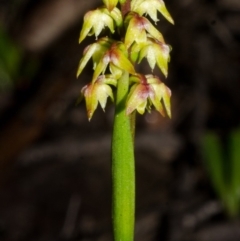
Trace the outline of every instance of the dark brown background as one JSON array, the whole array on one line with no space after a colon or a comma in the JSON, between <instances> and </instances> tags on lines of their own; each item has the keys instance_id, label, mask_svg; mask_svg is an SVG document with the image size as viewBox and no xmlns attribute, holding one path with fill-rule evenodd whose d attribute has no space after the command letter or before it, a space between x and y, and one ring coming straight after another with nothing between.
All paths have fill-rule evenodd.
<instances>
[{"instance_id":1,"label":"dark brown background","mask_svg":"<svg viewBox=\"0 0 240 241\"><path fill-rule=\"evenodd\" d=\"M77 42L82 23L84 12L95 8L102 1L90 0L41 0L37 1L23 0L0 0L0 23L15 43L23 49L23 56L18 77L14 81L14 88L0 91L0 241L47 241L62 240L103 241L112 240L111 231L111 200L110 145L113 111L113 107L109 104L105 114L99 109L89 124L87 120L84 103L74 106L81 87L91 79L91 65L79 79L75 78L76 69L84 47L94 39L86 40L80 47ZM166 4L176 23L173 27L162 18L158 25L169 44L173 46L169 68L169 77L165 82L172 90L172 120L160 116L155 112L137 118L136 148L137 202L136 205L136 241L240 241L240 222L228 219L212 187L205 169L201 146L201 138L207 130L216 130L222 133L226 133L239 126L240 98L240 0L165 0ZM23 71L31 63L36 66L34 74L30 75ZM141 68L147 69L145 62Z\"/></svg>"}]
</instances>

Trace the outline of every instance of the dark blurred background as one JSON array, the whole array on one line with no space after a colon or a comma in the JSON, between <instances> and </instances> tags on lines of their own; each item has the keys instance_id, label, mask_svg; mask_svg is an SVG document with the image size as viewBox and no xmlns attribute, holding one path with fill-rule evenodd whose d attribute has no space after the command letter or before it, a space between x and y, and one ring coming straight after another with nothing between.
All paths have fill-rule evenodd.
<instances>
[{"instance_id":1,"label":"dark blurred background","mask_svg":"<svg viewBox=\"0 0 240 241\"><path fill-rule=\"evenodd\" d=\"M101 5L101 1L93 0L40 0L36 1L24 0L0 0L0 241L51 241L58 240L105 241L112 240L111 227L111 171L110 148L113 115L114 109L110 103L105 114L99 108L90 123L87 119L84 103L75 105L81 88L91 79L91 65L87 68L78 80L75 76L79 60L83 50L95 38L90 38L78 46L78 39L84 13ZM239 129L240 105L240 0L165 0L166 4L175 21L175 26L171 25L160 16L161 20L158 25L168 43L173 47L169 69L169 78L163 81L172 89L172 119L163 118L155 112L137 117L136 150L136 167L137 189L136 214L136 241L240 241L240 133ZM145 70L146 61L141 67Z\"/></svg>"}]
</instances>

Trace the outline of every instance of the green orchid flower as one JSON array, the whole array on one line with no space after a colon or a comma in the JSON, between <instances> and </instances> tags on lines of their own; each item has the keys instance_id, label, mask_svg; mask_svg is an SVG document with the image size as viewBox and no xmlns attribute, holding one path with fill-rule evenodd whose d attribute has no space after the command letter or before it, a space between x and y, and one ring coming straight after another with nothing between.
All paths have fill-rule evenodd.
<instances>
[{"instance_id":1,"label":"green orchid flower","mask_svg":"<svg viewBox=\"0 0 240 241\"><path fill-rule=\"evenodd\" d=\"M130 81L134 82L134 83L130 90L126 106L126 111L127 115L131 114L136 109L140 114L144 114L145 110L150 111L153 104L154 108L164 116L167 114L171 118L170 103L171 90L165 85L160 80L157 76L151 75L142 75L138 74L140 75L135 75L130 77ZM163 106L164 103L164 108Z\"/></svg>"},{"instance_id":2,"label":"green orchid flower","mask_svg":"<svg viewBox=\"0 0 240 241\"><path fill-rule=\"evenodd\" d=\"M104 53L102 57L99 61L95 69L93 76L93 81L97 79L100 74L104 74L108 65L111 72L111 74L115 76L115 78L119 78L119 72L123 70L129 72L127 73L135 74L135 70L134 67L128 58L127 53L127 51L124 44L123 43L119 41L120 42L114 42L108 50Z\"/></svg>"},{"instance_id":3,"label":"green orchid flower","mask_svg":"<svg viewBox=\"0 0 240 241\"><path fill-rule=\"evenodd\" d=\"M99 62L103 55L110 47L113 42L113 40L107 37L105 37L100 39L96 42L87 46L84 50L83 52L83 56L80 61L78 66L77 75L78 78L80 74L81 74L87 63L92 57L93 61L93 69L95 69L98 62Z\"/></svg>"},{"instance_id":4,"label":"green orchid flower","mask_svg":"<svg viewBox=\"0 0 240 241\"><path fill-rule=\"evenodd\" d=\"M114 78L110 75L100 75L95 82L92 82L82 88L81 93L85 99L88 119L90 121L97 107L99 102L103 110L105 110L106 105L108 97L113 101L114 99L112 90L110 86L108 85L111 85L116 86L117 82L115 78Z\"/></svg>"},{"instance_id":5,"label":"green orchid flower","mask_svg":"<svg viewBox=\"0 0 240 241\"><path fill-rule=\"evenodd\" d=\"M160 69L165 76L166 78L168 74L168 63L170 60L170 51L171 49L169 45L160 42L154 39L150 38L148 38L146 42L146 43L139 44L135 43L133 44L130 50L130 56L132 61L140 63L144 57L146 57L150 67L152 70L154 69L156 64Z\"/></svg>"},{"instance_id":6,"label":"green orchid flower","mask_svg":"<svg viewBox=\"0 0 240 241\"><path fill-rule=\"evenodd\" d=\"M97 42L90 45L85 48L82 59L81 59L79 64L77 74L77 78L81 74L87 63L92 57L93 61L93 69L95 70L93 76L93 82L97 79L99 75L104 74L108 66L112 75L117 79L119 79L122 73L122 70L128 71L129 73L134 74L135 70L132 64L128 58L127 59L128 54L127 50L125 46L122 42L113 40L106 37L98 40Z\"/></svg>"},{"instance_id":7,"label":"green orchid flower","mask_svg":"<svg viewBox=\"0 0 240 241\"><path fill-rule=\"evenodd\" d=\"M170 23L174 24L174 22L171 16L166 7L164 2L161 0L134 0L132 1L131 2L131 7L132 11L136 12L140 15L148 14L155 23L160 20L157 17L157 11L159 11Z\"/></svg>"},{"instance_id":8,"label":"green orchid flower","mask_svg":"<svg viewBox=\"0 0 240 241\"><path fill-rule=\"evenodd\" d=\"M104 28L107 26L113 34L115 31L115 24L118 28L122 25L123 19L122 21L122 16L120 10L117 8L115 8L110 11L107 8L103 7L104 8L99 8L95 10L87 12L84 17L84 21L82 29L80 33L79 42L80 43L85 39L87 35L91 35L90 36L95 34L96 39Z\"/></svg>"},{"instance_id":9,"label":"green orchid flower","mask_svg":"<svg viewBox=\"0 0 240 241\"><path fill-rule=\"evenodd\" d=\"M162 35L151 23L147 18L143 17L138 14L134 12L130 12L126 18L125 21L125 26L127 26L127 29L124 42L127 48L128 48L132 45L134 41L139 44L142 43L146 43L147 41L147 34L151 37L159 41L160 42L164 43L164 39Z\"/></svg>"}]
</instances>

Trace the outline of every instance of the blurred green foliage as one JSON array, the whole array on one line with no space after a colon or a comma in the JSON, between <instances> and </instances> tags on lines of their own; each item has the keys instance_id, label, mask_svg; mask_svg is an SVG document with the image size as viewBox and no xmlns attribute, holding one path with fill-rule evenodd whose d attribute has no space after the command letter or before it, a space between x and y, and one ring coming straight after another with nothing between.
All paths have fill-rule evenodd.
<instances>
[{"instance_id":1,"label":"blurred green foliage","mask_svg":"<svg viewBox=\"0 0 240 241\"><path fill-rule=\"evenodd\" d=\"M23 56L23 52L20 48L20 47L15 44L10 38L0 25L0 90L3 90L8 89L13 87L16 80L20 71L20 66Z\"/></svg>"},{"instance_id":2,"label":"blurred green foliage","mask_svg":"<svg viewBox=\"0 0 240 241\"><path fill-rule=\"evenodd\" d=\"M240 129L232 131L223 138L219 136L216 132L210 132L205 135L203 141L203 145L207 168L214 188L216 192L222 201L225 207L227 213L230 217L234 218L239 217L240 213Z\"/></svg>"}]
</instances>

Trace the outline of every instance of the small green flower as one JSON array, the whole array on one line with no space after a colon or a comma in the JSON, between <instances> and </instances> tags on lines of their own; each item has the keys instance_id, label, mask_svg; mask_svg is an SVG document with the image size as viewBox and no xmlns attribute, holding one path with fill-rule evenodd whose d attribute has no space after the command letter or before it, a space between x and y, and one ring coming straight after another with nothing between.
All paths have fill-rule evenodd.
<instances>
[{"instance_id":1,"label":"small green flower","mask_svg":"<svg viewBox=\"0 0 240 241\"><path fill-rule=\"evenodd\" d=\"M108 50L104 53L102 57L99 61L95 69L93 76L93 81L97 79L100 74L104 74L108 65L111 72L115 77L119 76L119 71L124 70L128 72L128 73L135 74L135 70L132 64L128 58L128 56L127 51L124 44L123 43L119 41L120 42L114 42Z\"/></svg>"},{"instance_id":2,"label":"small green flower","mask_svg":"<svg viewBox=\"0 0 240 241\"><path fill-rule=\"evenodd\" d=\"M118 27L122 25L122 16L120 10L117 8L115 8L110 11L106 8L102 7L104 8L99 8L95 10L87 12L84 17L84 21L82 29L80 35L79 39L79 43L80 43L85 39L87 35L91 35L95 34L96 39L105 27L106 26L110 29L111 33L115 32L115 25Z\"/></svg>"},{"instance_id":3,"label":"small green flower","mask_svg":"<svg viewBox=\"0 0 240 241\"><path fill-rule=\"evenodd\" d=\"M124 44L119 41L117 42L106 37L100 39L95 43L90 45L85 48L82 59L81 59L78 67L77 78L81 73L85 67L90 58L92 58L94 64L93 69L95 70L93 76L93 82L97 79L99 75L104 74L108 66L112 75L117 79L122 75L122 69L134 75L135 70L132 64L128 58L128 53L126 48Z\"/></svg>"},{"instance_id":4,"label":"small green flower","mask_svg":"<svg viewBox=\"0 0 240 241\"><path fill-rule=\"evenodd\" d=\"M109 96L113 102L114 99L111 87L108 84L116 86L117 82L111 75L102 75L98 77L96 81L89 84L83 87L81 91L82 94L85 99L86 103L87 114L89 121L90 121L97 107L99 102L103 110L105 110L106 105L107 101L107 99Z\"/></svg>"},{"instance_id":5,"label":"small green flower","mask_svg":"<svg viewBox=\"0 0 240 241\"><path fill-rule=\"evenodd\" d=\"M134 0L132 1L131 2L131 10L135 12L136 12L142 16L144 14L148 14L154 22L160 21L159 20L157 17L157 11L159 11L170 23L174 24L174 22L165 5L164 1L160 0Z\"/></svg>"},{"instance_id":6,"label":"small green flower","mask_svg":"<svg viewBox=\"0 0 240 241\"><path fill-rule=\"evenodd\" d=\"M129 79L134 83L130 90L129 96L128 96L126 113L129 115L136 109L142 115L146 110L150 111L152 104L158 112L165 116L165 112L171 118L170 103L170 99L171 93L170 89L166 86L160 80L157 76L149 75L143 76L145 75L134 75ZM162 103L164 104L165 108L163 107Z\"/></svg>"},{"instance_id":7,"label":"small green flower","mask_svg":"<svg viewBox=\"0 0 240 241\"><path fill-rule=\"evenodd\" d=\"M135 43L133 44L130 50L130 54L132 61L140 63L145 56L152 70L155 68L156 63L165 76L166 78L168 74L168 63L170 60L170 51L171 49L169 45L160 42L154 39L150 38L148 38L146 42L146 43L139 44Z\"/></svg>"},{"instance_id":8,"label":"small green flower","mask_svg":"<svg viewBox=\"0 0 240 241\"><path fill-rule=\"evenodd\" d=\"M151 23L147 18L143 17L138 14L134 12L130 12L126 18L125 20L125 24L127 27L127 29L125 37L125 41L124 41L127 48L128 48L132 45L134 41L139 44L142 43L146 43L147 41L147 34L151 37L163 43L164 43L164 40L162 35Z\"/></svg>"},{"instance_id":9,"label":"small green flower","mask_svg":"<svg viewBox=\"0 0 240 241\"><path fill-rule=\"evenodd\" d=\"M96 42L87 46L84 50L82 59L80 60L77 72L77 77L79 76L85 67L90 58L94 59L93 60L93 69L97 68L96 67L96 66L104 54L110 47L113 42L113 40L108 38L109 37L105 37L100 39Z\"/></svg>"}]
</instances>

